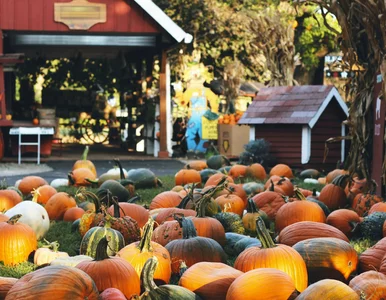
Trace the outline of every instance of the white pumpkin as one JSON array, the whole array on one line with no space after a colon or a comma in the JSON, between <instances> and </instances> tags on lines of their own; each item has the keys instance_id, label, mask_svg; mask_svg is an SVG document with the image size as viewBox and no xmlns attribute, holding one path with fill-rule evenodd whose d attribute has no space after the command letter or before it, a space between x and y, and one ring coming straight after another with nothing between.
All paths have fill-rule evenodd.
<instances>
[{"instance_id":1,"label":"white pumpkin","mask_svg":"<svg viewBox=\"0 0 386 300\"><path fill-rule=\"evenodd\" d=\"M18 187L22 179L20 179L16 181L14 185L16 189L17 187L18 189Z\"/></svg>"},{"instance_id":2,"label":"white pumpkin","mask_svg":"<svg viewBox=\"0 0 386 300\"><path fill-rule=\"evenodd\" d=\"M52 180L50 184L50 186L55 187L53 188L57 188L63 186L67 186L69 185L68 180L69 179L63 178L58 178L53 180Z\"/></svg>"},{"instance_id":3,"label":"white pumpkin","mask_svg":"<svg viewBox=\"0 0 386 300\"><path fill-rule=\"evenodd\" d=\"M65 266L74 267L78 264L83 261L89 261L93 260L93 258L89 256L83 255L76 255L78 256L64 257L60 257L53 260L50 264L51 266L56 265L60 265Z\"/></svg>"},{"instance_id":4,"label":"white pumpkin","mask_svg":"<svg viewBox=\"0 0 386 300\"><path fill-rule=\"evenodd\" d=\"M118 176L119 179L120 173L120 169L117 167L115 167L107 171L107 174L112 174L110 175ZM128 174L127 170L123 168L123 172L126 179L128 175Z\"/></svg>"},{"instance_id":5,"label":"white pumpkin","mask_svg":"<svg viewBox=\"0 0 386 300\"><path fill-rule=\"evenodd\" d=\"M38 266L40 266L44 264L50 264L53 260L58 258L61 257L69 257L68 253L64 252L58 251L59 245L57 242L54 242L49 244L49 246L40 248L35 251L34 258L34 263Z\"/></svg>"},{"instance_id":6,"label":"white pumpkin","mask_svg":"<svg viewBox=\"0 0 386 300\"><path fill-rule=\"evenodd\" d=\"M10 218L17 214L21 214L22 216L18 222L23 223L29 225L34 231L36 233L37 239L41 239L48 231L50 226L50 222L48 214L45 208L39 204L33 201L26 200L19 203L15 206L4 213Z\"/></svg>"}]
</instances>

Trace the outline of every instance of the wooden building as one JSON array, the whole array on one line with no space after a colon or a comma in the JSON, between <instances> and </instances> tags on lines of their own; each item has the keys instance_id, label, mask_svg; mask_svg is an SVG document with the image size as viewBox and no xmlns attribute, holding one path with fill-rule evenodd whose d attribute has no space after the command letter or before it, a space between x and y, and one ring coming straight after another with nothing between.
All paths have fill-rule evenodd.
<instances>
[{"instance_id":1,"label":"wooden building","mask_svg":"<svg viewBox=\"0 0 386 300\"><path fill-rule=\"evenodd\" d=\"M160 61L159 94L160 95L159 118L160 144L156 155L163 157L169 157L168 142L171 138L171 133L168 129L170 102L170 87L169 71L167 59L167 50L179 43L188 43L192 42L192 36L178 26L157 6L150 0L27 0L0 0L0 127L5 133L11 126L18 126L17 120L11 120L5 115L12 112L11 105L13 96L14 76L9 76L13 71L14 64L21 62L15 53L23 53L26 58L33 57L37 54L47 59L62 57L72 57L74 53L81 52L84 58L103 57L112 57L117 56L119 52L129 53L131 57L139 62L145 61L151 65L156 56Z\"/></svg>"},{"instance_id":2,"label":"wooden building","mask_svg":"<svg viewBox=\"0 0 386 300\"><path fill-rule=\"evenodd\" d=\"M344 136L347 131L343 122L348 117L348 109L337 90L334 86L294 86L290 87L278 87L262 88L237 124L245 124L250 126L250 140L263 138L271 144L271 152L278 162L287 164L294 168L315 168L321 170L335 169L337 162L343 162L345 157L345 141L328 144L329 149L327 157L324 163L325 145L326 140L332 137Z\"/></svg>"}]
</instances>

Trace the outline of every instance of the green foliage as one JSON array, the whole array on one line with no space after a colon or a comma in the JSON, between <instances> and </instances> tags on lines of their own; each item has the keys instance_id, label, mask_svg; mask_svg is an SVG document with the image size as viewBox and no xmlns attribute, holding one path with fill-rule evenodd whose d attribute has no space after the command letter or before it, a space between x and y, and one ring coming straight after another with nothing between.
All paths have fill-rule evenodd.
<instances>
[{"instance_id":1,"label":"green foliage","mask_svg":"<svg viewBox=\"0 0 386 300\"><path fill-rule=\"evenodd\" d=\"M317 67L320 59L329 53L338 50L337 37L335 33L326 27L320 9L314 5L304 6L304 13L296 19L299 23L295 34L295 42L296 50L300 55L303 66L307 70ZM335 17L328 13L326 20L333 29L339 32L341 31L340 27Z\"/></svg>"},{"instance_id":2,"label":"green foliage","mask_svg":"<svg viewBox=\"0 0 386 300\"><path fill-rule=\"evenodd\" d=\"M26 274L30 273L36 269L36 265L30 262L24 262L12 267L10 266L4 266L1 262L0 265L0 277L7 277L20 278Z\"/></svg>"},{"instance_id":3,"label":"green foliage","mask_svg":"<svg viewBox=\"0 0 386 300\"><path fill-rule=\"evenodd\" d=\"M269 152L270 150L270 144L264 139L259 139L251 141L248 144L244 145L244 147L245 151L240 154L239 159L239 164L248 165L255 163L259 163L264 165L271 157Z\"/></svg>"},{"instance_id":4,"label":"green foliage","mask_svg":"<svg viewBox=\"0 0 386 300\"><path fill-rule=\"evenodd\" d=\"M82 238L79 232L71 232L71 228L72 222L64 222L60 221L58 222L52 221L50 227L50 228L45 237L45 239L51 242L56 240L60 244L59 251L67 252L70 256L74 256L79 254L80 244Z\"/></svg>"}]
</instances>

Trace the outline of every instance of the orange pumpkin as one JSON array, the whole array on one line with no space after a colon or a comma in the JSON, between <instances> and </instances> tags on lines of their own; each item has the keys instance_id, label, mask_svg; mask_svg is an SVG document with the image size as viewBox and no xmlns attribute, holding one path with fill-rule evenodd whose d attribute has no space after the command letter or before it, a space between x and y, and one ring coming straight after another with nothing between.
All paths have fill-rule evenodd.
<instances>
[{"instance_id":1,"label":"orange pumpkin","mask_svg":"<svg viewBox=\"0 0 386 300\"><path fill-rule=\"evenodd\" d=\"M258 208L263 211L267 214L270 220L275 220L276 214L277 212L280 208L282 206L286 203L282 195L276 192L269 191L265 191L254 196L252 199L255 203Z\"/></svg>"},{"instance_id":2,"label":"orange pumpkin","mask_svg":"<svg viewBox=\"0 0 386 300\"><path fill-rule=\"evenodd\" d=\"M144 233L140 241L132 243L126 246L120 250L117 254L118 257L122 258L131 264L134 268L138 275L140 276L146 261L150 258L154 256L158 258L159 263L154 274L154 280L159 282L160 284L164 284L169 283L171 275L171 261L169 253L164 247L157 243L152 241L151 240L153 232L154 221L151 217L148 222L144 228Z\"/></svg>"},{"instance_id":3,"label":"orange pumpkin","mask_svg":"<svg viewBox=\"0 0 386 300\"><path fill-rule=\"evenodd\" d=\"M195 264L185 271L181 278L180 277L179 285L190 290L204 299L219 300L225 299L228 289L235 279L244 274L244 273L229 266L223 263L205 262L200 262Z\"/></svg>"},{"instance_id":4,"label":"orange pumpkin","mask_svg":"<svg viewBox=\"0 0 386 300\"><path fill-rule=\"evenodd\" d=\"M21 299L25 300L48 299L52 298L53 294L55 299L80 299L97 300L99 295L98 290L94 282L89 275L77 268L64 266L48 266L25 275L16 282L9 291L6 297L7 300L17 300Z\"/></svg>"},{"instance_id":5,"label":"orange pumpkin","mask_svg":"<svg viewBox=\"0 0 386 300\"><path fill-rule=\"evenodd\" d=\"M362 179L357 178L359 177L355 177L346 185L345 192L347 197L350 202L354 199L357 194L362 193L366 193L368 190L367 182L366 178Z\"/></svg>"},{"instance_id":6,"label":"orange pumpkin","mask_svg":"<svg viewBox=\"0 0 386 300\"><path fill-rule=\"evenodd\" d=\"M282 164L276 164L270 171L270 176L276 175L279 176L283 177L292 178L294 177L293 173L291 169L288 165Z\"/></svg>"},{"instance_id":7,"label":"orange pumpkin","mask_svg":"<svg viewBox=\"0 0 386 300\"><path fill-rule=\"evenodd\" d=\"M386 294L386 275L376 271L367 271L356 276L349 282L349 286L359 295L363 294L370 297L366 299L382 299Z\"/></svg>"},{"instance_id":8,"label":"orange pumpkin","mask_svg":"<svg viewBox=\"0 0 386 300\"><path fill-rule=\"evenodd\" d=\"M232 194L227 194L229 195L222 195L216 198L214 202L218 203L222 211L226 210L228 212L232 212L239 215L241 217L243 214L245 206L244 202L241 198L236 195Z\"/></svg>"},{"instance_id":9,"label":"orange pumpkin","mask_svg":"<svg viewBox=\"0 0 386 300\"><path fill-rule=\"evenodd\" d=\"M265 184L265 188L270 191L274 191L286 196L292 197L294 193L294 187L292 183L289 178L285 177L280 177L276 175L274 175L269 178Z\"/></svg>"},{"instance_id":10,"label":"orange pumpkin","mask_svg":"<svg viewBox=\"0 0 386 300\"><path fill-rule=\"evenodd\" d=\"M193 161L185 165L185 168L188 169L192 169L198 171L200 171L204 169L208 168L206 161L199 160L197 161Z\"/></svg>"},{"instance_id":11,"label":"orange pumpkin","mask_svg":"<svg viewBox=\"0 0 386 300\"><path fill-rule=\"evenodd\" d=\"M379 212L386 212L386 202L378 202L371 206L370 210L368 211L368 215L371 215L372 213Z\"/></svg>"},{"instance_id":12,"label":"orange pumpkin","mask_svg":"<svg viewBox=\"0 0 386 300\"><path fill-rule=\"evenodd\" d=\"M260 216L269 228L268 224L269 220L269 219L267 215L264 211L258 209L255 203L252 199L249 199L248 202L246 215L245 213L242 218L243 225L249 235L254 236L256 236L256 218Z\"/></svg>"},{"instance_id":13,"label":"orange pumpkin","mask_svg":"<svg viewBox=\"0 0 386 300\"><path fill-rule=\"evenodd\" d=\"M277 212L275 219L275 231L279 232L289 225L302 221L312 221L316 222L325 223L326 219L325 213L319 205L313 202L306 200L304 196L301 197L304 199L286 203L280 207Z\"/></svg>"},{"instance_id":14,"label":"orange pumpkin","mask_svg":"<svg viewBox=\"0 0 386 300\"><path fill-rule=\"evenodd\" d=\"M76 207L76 203L74 199L68 194L64 192L59 192L52 196L47 202L45 208L49 216L50 220L62 220L66 210L72 207Z\"/></svg>"},{"instance_id":15,"label":"orange pumpkin","mask_svg":"<svg viewBox=\"0 0 386 300\"><path fill-rule=\"evenodd\" d=\"M101 292L108 288L118 288L125 295L127 299L131 299L131 297L140 293L140 280L138 275L132 265L125 260L119 257L109 257L107 253L108 241L105 236L99 242L97 247L95 260L87 261L83 261L76 265L76 268L82 270L91 277L94 281L98 290Z\"/></svg>"},{"instance_id":16,"label":"orange pumpkin","mask_svg":"<svg viewBox=\"0 0 386 300\"><path fill-rule=\"evenodd\" d=\"M230 176L235 180L240 179L238 180L243 180L246 176L246 174L248 167L244 165L237 164L232 166L229 172L229 176Z\"/></svg>"},{"instance_id":17,"label":"orange pumpkin","mask_svg":"<svg viewBox=\"0 0 386 300\"><path fill-rule=\"evenodd\" d=\"M166 191L159 194L153 198L150 204L149 209L151 210L159 208L162 208L175 207L180 204L180 203L182 199L180 195L176 192L170 191Z\"/></svg>"},{"instance_id":18,"label":"orange pumpkin","mask_svg":"<svg viewBox=\"0 0 386 300\"><path fill-rule=\"evenodd\" d=\"M165 246L171 241L177 239L181 239L182 237L182 229L178 222L175 220L171 220L173 221L166 221L162 224L155 228L155 229L152 236L152 241L153 241L163 246Z\"/></svg>"},{"instance_id":19,"label":"orange pumpkin","mask_svg":"<svg viewBox=\"0 0 386 300\"><path fill-rule=\"evenodd\" d=\"M119 202L120 212L120 217L128 216L132 218L137 221L139 227L141 228L147 223L149 216L149 211L142 206L134 203ZM114 215L114 205L112 205L108 208L107 212L112 215Z\"/></svg>"},{"instance_id":20,"label":"orange pumpkin","mask_svg":"<svg viewBox=\"0 0 386 300\"><path fill-rule=\"evenodd\" d=\"M95 181L96 180L96 176L92 171L87 168L76 168L76 169L69 173L68 176L69 181L69 185L78 186L89 186L93 183L87 180Z\"/></svg>"},{"instance_id":21,"label":"orange pumpkin","mask_svg":"<svg viewBox=\"0 0 386 300\"><path fill-rule=\"evenodd\" d=\"M345 191L344 193L343 185L344 187L349 176L345 175L340 175L334 179L332 183L330 183L323 187L323 188L320 192L318 199L320 201L327 205L328 208L332 210L345 207L347 203L347 197Z\"/></svg>"},{"instance_id":22,"label":"orange pumpkin","mask_svg":"<svg viewBox=\"0 0 386 300\"><path fill-rule=\"evenodd\" d=\"M11 266L16 265L19 263L27 261L29 256L33 251L37 249L37 240L35 232L27 225L22 223L18 223L18 221L22 216L20 213L11 217L8 221L0 222L0 245L2 245L0 248L0 259L4 264L6 266Z\"/></svg>"},{"instance_id":23,"label":"orange pumpkin","mask_svg":"<svg viewBox=\"0 0 386 300\"><path fill-rule=\"evenodd\" d=\"M331 237L338 238L347 242L349 241L345 234L336 228L327 224L322 223L318 222L308 221L301 221L292 224L284 228L280 233L277 239L277 242L283 244L290 246L294 245L298 242L311 238L324 237Z\"/></svg>"},{"instance_id":24,"label":"orange pumpkin","mask_svg":"<svg viewBox=\"0 0 386 300\"><path fill-rule=\"evenodd\" d=\"M8 221L9 219L10 218L6 215L2 213L0 213L0 222Z\"/></svg>"},{"instance_id":25,"label":"orange pumpkin","mask_svg":"<svg viewBox=\"0 0 386 300\"><path fill-rule=\"evenodd\" d=\"M225 175L221 173L217 173L209 177L209 178L205 184L205 187L210 186L214 186L216 185L225 177L229 184L230 183L234 183L234 181L232 177Z\"/></svg>"},{"instance_id":26,"label":"orange pumpkin","mask_svg":"<svg viewBox=\"0 0 386 300\"><path fill-rule=\"evenodd\" d=\"M185 209L174 207L176 208L161 208L157 214L154 219L157 224L162 224L166 221L169 221L174 220L173 216L174 214L185 215L183 216L188 217L190 216L195 217L197 214L195 210L189 209Z\"/></svg>"},{"instance_id":27,"label":"orange pumpkin","mask_svg":"<svg viewBox=\"0 0 386 300\"><path fill-rule=\"evenodd\" d=\"M301 292L308 286L308 278L306 265L301 255L291 247L281 244L275 245L264 224L263 220L259 217L256 222L257 235L262 244L262 248L252 247L245 249L237 258L234 265L236 269L245 272L255 269L262 268L274 268L282 271L286 273L291 277L295 284L296 289Z\"/></svg>"},{"instance_id":28,"label":"orange pumpkin","mask_svg":"<svg viewBox=\"0 0 386 300\"><path fill-rule=\"evenodd\" d=\"M369 211L374 204L379 203L383 201L383 198L374 194L369 193L363 194L364 193L360 193L355 196L355 197L352 203L352 206L353 210L357 212L360 217L367 215Z\"/></svg>"},{"instance_id":29,"label":"orange pumpkin","mask_svg":"<svg viewBox=\"0 0 386 300\"><path fill-rule=\"evenodd\" d=\"M25 176L20 182L18 186L18 188L22 193L23 195L27 195L31 193L34 189L36 189L41 186L45 185L49 185L48 184L46 180L39 176Z\"/></svg>"},{"instance_id":30,"label":"orange pumpkin","mask_svg":"<svg viewBox=\"0 0 386 300\"><path fill-rule=\"evenodd\" d=\"M6 211L13 207L17 204L21 202L22 200L21 196L14 190L0 190L0 211Z\"/></svg>"},{"instance_id":31,"label":"orange pumpkin","mask_svg":"<svg viewBox=\"0 0 386 300\"><path fill-rule=\"evenodd\" d=\"M347 175L348 173L348 171L341 169L335 169L328 173L326 177L326 184L332 183L333 180L337 177L341 175Z\"/></svg>"},{"instance_id":32,"label":"orange pumpkin","mask_svg":"<svg viewBox=\"0 0 386 300\"><path fill-rule=\"evenodd\" d=\"M50 198L55 194L57 193L57 190L53 187L49 185L44 185L42 186L41 186L34 191L33 190L33 194L37 193L37 202L40 204L45 205Z\"/></svg>"},{"instance_id":33,"label":"orange pumpkin","mask_svg":"<svg viewBox=\"0 0 386 300\"><path fill-rule=\"evenodd\" d=\"M335 279L345 282L354 271L356 271L358 262L358 255L352 245L347 242L337 238L329 237L327 238L323 237L321 238L313 238L298 242L293 247L303 258L306 264L309 276L310 284L326 278Z\"/></svg>"},{"instance_id":34,"label":"orange pumpkin","mask_svg":"<svg viewBox=\"0 0 386 300\"><path fill-rule=\"evenodd\" d=\"M8 292L11 288L18 280L17 278L5 277L0 277L0 299L3 300L4 300Z\"/></svg>"},{"instance_id":35,"label":"orange pumpkin","mask_svg":"<svg viewBox=\"0 0 386 300\"><path fill-rule=\"evenodd\" d=\"M248 167L246 172L246 176L254 179L262 181L265 180L266 176L267 176L266 172L264 168L261 164L257 163L254 163Z\"/></svg>"},{"instance_id":36,"label":"orange pumpkin","mask_svg":"<svg viewBox=\"0 0 386 300\"><path fill-rule=\"evenodd\" d=\"M327 224L331 225L340 230L348 237L351 238L357 228L358 224L361 222L360 218L356 212L351 210L345 209L339 209L334 211L329 214L326 220Z\"/></svg>"},{"instance_id":37,"label":"orange pumpkin","mask_svg":"<svg viewBox=\"0 0 386 300\"><path fill-rule=\"evenodd\" d=\"M296 290L294 282L290 276L284 272L275 268L267 268L265 267L249 271L235 279L229 288L226 296L226 300L238 300L242 299L245 300L268 299L283 300L290 299L291 295L296 295Z\"/></svg>"},{"instance_id":38,"label":"orange pumpkin","mask_svg":"<svg viewBox=\"0 0 386 300\"><path fill-rule=\"evenodd\" d=\"M81 160L77 160L74 164L72 170L73 171L80 168L85 168L91 171L95 176L95 177L97 176L97 172L95 166L92 161L88 160L87 158L89 151L89 146L86 146L81 158Z\"/></svg>"},{"instance_id":39,"label":"orange pumpkin","mask_svg":"<svg viewBox=\"0 0 386 300\"><path fill-rule=\"evenodd\" d=\"M76 207L72 207L68 209L67 209L64 214L63 217L63 221L68 222L73 222L76 220L81 218L85 212L82 208Z\"/></svg>"},{"instance_id":40,"label":"orange pumpkin","mask_svg":"<svg viewBox=\"0 0 386 300\"><path fill-rule=\"evenodd\" d=\"M351 288L345 284L339 281L332 279L324 279L312 284L295 299L300 300L318 299L329 300L343 299L347 300L360 300L360 299L356 292Z\"/></svg>"},{"instance_id":41,"label":"orange pumpkin","mask_svg":"<svg viewBox=\"0 0 386 300\"><path fill-rule=\"evenodd\" d=\"M199 187L201 184L201 177L199 172L195 170L191 169L183 169L179 171L178 171L175 176L175 185L184 185L192 183L196 183Z\"/></svg>"},{"instance_id":42,"label":"orange pumpkin","mask_svg":"<svg viewBox=\"0 0 386 300\"><path fill-rule=\"evenodd\" d=\"M362 273L363 272L374 270L379 271L380 269L381 264L382 260L386 253L386 238L382 238L382 239L378 241L375 245L367 249L363 252L361 254L359 257L359 269Z\"/></svg>"}]
</instances>

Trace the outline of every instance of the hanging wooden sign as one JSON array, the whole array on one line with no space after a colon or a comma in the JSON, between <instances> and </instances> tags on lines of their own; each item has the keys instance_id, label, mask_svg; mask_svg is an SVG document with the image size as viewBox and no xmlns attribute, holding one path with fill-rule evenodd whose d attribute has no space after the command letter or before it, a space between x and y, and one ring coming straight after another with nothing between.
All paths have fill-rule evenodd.
<instances>
[{"instance_id":1,"label":"hanging wooden sign","mask_svg":"<svg viewBox=\"0 0 386 300\"><path fill-rule=\"evenodd\" d=\"M68 26L72 30L88 30L94 25L98 23L105 23L107 18L106 15L106 4L91 3L86 0L74 0L69 3L54 3L54 20L57 22L63 23Z\"/></svg>"}]
</instances>

